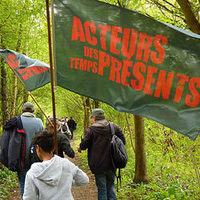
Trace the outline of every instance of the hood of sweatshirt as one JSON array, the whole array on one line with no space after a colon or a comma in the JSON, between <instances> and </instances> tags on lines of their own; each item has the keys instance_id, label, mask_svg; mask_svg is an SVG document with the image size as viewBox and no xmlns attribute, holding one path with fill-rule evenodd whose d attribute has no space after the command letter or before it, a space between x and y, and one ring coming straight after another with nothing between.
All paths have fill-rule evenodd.
<instances>
[{"instance_id":1,"label":"hood of sweatshirt","mask_svg":"<svg viewBox=\"0 0 200 200\"><path fill-rule=\"evenodd\" d=\"M51 159L52 160L44 161L41 163L35 163L32 165L34 173L36 178L44 182L49 185L55 186L58 185L59 181L61 177L62 171L62 165L61 160L57 157L59 156L53 155L55 156Z\"/></svg>"}]
</instances>

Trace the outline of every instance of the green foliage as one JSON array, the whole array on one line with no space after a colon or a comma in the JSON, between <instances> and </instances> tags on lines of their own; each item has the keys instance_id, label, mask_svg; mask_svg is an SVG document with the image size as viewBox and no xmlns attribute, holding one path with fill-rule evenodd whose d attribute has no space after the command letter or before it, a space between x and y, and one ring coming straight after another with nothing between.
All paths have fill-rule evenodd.
<instances>
[{"instance_id":1,"label":"green foliage","mask_svg":"<svg viewBox=\"0 0 200 200\"><path fill-rule=\"evenodd\" d=\"M0 199L4 200L9 194L11 189L17 187L18 183L17 182L17 178L16 173L11 172L11 171L6 168L2 166L0 166Z\"/></svg>"}]
</instances>

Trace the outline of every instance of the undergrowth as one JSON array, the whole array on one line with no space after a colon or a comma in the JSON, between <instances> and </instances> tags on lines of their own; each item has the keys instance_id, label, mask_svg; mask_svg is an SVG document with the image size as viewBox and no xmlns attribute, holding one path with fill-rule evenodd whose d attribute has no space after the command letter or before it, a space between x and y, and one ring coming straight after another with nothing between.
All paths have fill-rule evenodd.
<instances>
[{"instance_id":1,"label":"undergrowth","mask_svg":"<svg viewBox=\"0 0 200 200\"><path fill-rule=\"evenodd\" d=\"M17 187L18 183L17 181L17 177L16 173L13 172L9 170L5 167L4 168L1 164L0 166L0 199L2 200L6 200L8 195L10 194L10 192L13 188Z\"/></svg>"}]
</instances>

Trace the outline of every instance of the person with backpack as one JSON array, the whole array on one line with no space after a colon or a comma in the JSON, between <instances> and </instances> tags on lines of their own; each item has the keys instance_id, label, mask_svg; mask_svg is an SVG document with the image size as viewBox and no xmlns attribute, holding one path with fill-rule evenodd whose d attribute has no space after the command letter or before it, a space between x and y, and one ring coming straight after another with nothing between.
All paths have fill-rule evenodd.
<instances>
[{"instance_id":1,"label":"person with backpack","mask_svg":"<svg viewBox=\"0 0 200 200\"><path fill-rule=\"evenodd\" d=\"M91 171L95 176L96 184L98 191L98 200L105 200L107 199L112 200L116 200L115 183L115 178L116 168L112 160L110 152L110 143L112 135L111 131L110 124L106 119L103 110L97 108L93 110L92 109L92 113L91 117L94 123L85 131L85 135L80 144L78 148L78 152L88 149L88 163ZM113 123L115 134L117 136L122 140L124 144L126 143L125 138L120 127Z\"/></svg>"},{"instance_id":2,"label":"person with backpack","mask_svg":"<svg viewBox=\"0 0 200 200\"><path fill-rule=\"evenodd\" d=\"M72 116L71 116L69 120L67 122L69 128L71 133L71 139L73 139L73 134L74 130L76 130L77 123L75 121Z\"/></svg>"},{"instance_id":3,"label":"person with backpack","mask_svg":"<svg viewBox=\"0 0 200 200\"><path fill-rule=\"evenodd\" d=\"M31 167L26 176L25 189L24 193L23 200L72 200L73 198L71 190L71 186L81 186L89 183L89 179L87 175L80 169L74 164L66 158L62 158L54 154L54 138L53 134L49 133L45 130L37 134L33 139L33 143L36 147L36 151L39 158L42 162L37 162L31 165Z\"/></svg>"},{"instance_id":4,"label":"person with backpack","mask_svg":"<svg viewBox=\"0 0 200 200\"><path fill-rule=\"evenodd\" d=\"M36 133L43 130L44 128L43 123L41 119L35 117L34 112L35 112L35 108L33 104L29 102L25 102L22 109L21 121L22 121L23 128L26 134L26 154L27 156L28 152L32 139ZM18 177L20 184L20 192L22 198L23 196L24 191L25 177L27 172L29 168L25 162L25 167L23 171L22 172L18 172Z\"/></svg>"},{"instance_id":5,"label":"person with backpack","mask_svg":"<svg viewBox=\"0 0 200 200\"><path fill-rule=\"evenodd\" d=\"M75 153L70 144L69 140L66 135L60 132L60 127L59 120L57 117L56 122L57 136L58 152L58 156L64 158L64 154L71 158L73 158L75 157ZM29 164L29 168L33 163L37 162L41 162L41 161L37 155L36 150L36 146L34 145L34 141L32 141L27 158L27 163ZM54 134L54 128L52 124L53 124L53 117L51 117L49 116L47 121L46 122L46 131L49 133Z\"/></svg>"},{"instance_id":6,"label":"person with backpack","mask_svg":"<svg viewBox=\"0 0 200 200\"><path fill-rule=\"evenodd\" d=\"M68 139L71 139L72 135L71 136L71 132L68 126L67 121L66 122L67 117L64 117L60 119L60 124L59 131L67 136Z\"/></svg>"},{"instance_id":7,"label":"person with backpack","mask_svg":"<svg viewBox=\"0 0 200 200\"><path fill-rule=\"evenodd\" d=\"M56 118L56 125L57 135L58 151L58 156L59 156L63 158L64 156L63 151L68 157L73 158L75 157L75 153L70 144L70 142L66 135L61 132L60 129L60 125L61 125L58 118L57 120ZM53 134L54 132L54 127L52 126L53 122L53 117L49 117L49 120L46 121L46 129L48 132ZM52 123L49 122L51 121Z\"/></svg>"}]
</instances>

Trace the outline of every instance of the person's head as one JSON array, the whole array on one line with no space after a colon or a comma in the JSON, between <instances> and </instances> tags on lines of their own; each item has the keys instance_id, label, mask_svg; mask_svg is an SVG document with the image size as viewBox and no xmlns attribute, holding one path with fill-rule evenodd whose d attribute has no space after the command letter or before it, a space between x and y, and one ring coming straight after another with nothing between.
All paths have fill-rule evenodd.
<instances>
[{"instance_id":1,"label":"person's head","mask_svg":"<svg viewBox=\"0 0 200 200\"><path fill-rule=\"evenodd\" d=\"M105 122L106 121L105 117L104 112L102 109L96 108L92 110L91 118L92 118L94 122L98 121Z\"/></svg>"},{"instance_id":2,"label":"person's head","mask_svg":"<svg viewBox=\"0 0 200 200\"><path fill-rule=\"evenodd\" d=\"M23 113L26 112L34 113L35 109L34 105L32 103L28 102L24 103L22 110Z\"/></svg>"},{"instance_id":3,"label":"person's head","mask_svg":"<svg viewBox=\"0 0 200 200\"><path fill-rule=\"evenodd\" d=\"M49 133L54 133L54 128L53 123L54 125L53 117L49 117L48 119L50 119L46 121L46 128ZM60 119L56 118L56 130L58 130L60 125L59 124L59 120Z\"/></svg>"},{"instance_id":4,"label":"person's head","mask_svg":"<svg viewBox=\"0 0 200 200\"><path fill-rule=\"evenodd\" d=\"M54 148L54 135L52 133L48 133L45 129L44 131L42 131L36 134L33 139L33 144L37 146L36 147L37 154L41 161L42 160L43 160L45 155L50 156L54 155L53 154Z\"/></svg>"},{"instance_id":5,"label":"person's head","mask_svg":"<svg viewBox=\"0 0 200 200\"><path fill-rule=\"evenodd\" d=\"M61 118L60 122L61 121L62 122L66 122L66 118L65 117Z\"/></svg>"}]
</instances>

